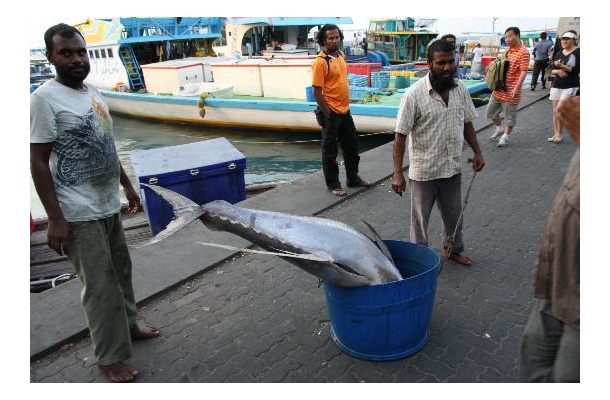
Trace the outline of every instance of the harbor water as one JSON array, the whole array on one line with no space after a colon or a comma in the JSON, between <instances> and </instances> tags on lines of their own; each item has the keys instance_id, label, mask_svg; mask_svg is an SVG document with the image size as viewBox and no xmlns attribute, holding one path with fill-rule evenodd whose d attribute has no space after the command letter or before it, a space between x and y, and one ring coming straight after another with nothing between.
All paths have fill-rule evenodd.
<instances>
[{"instance_id":1,"label":"harbor water","mask_svg":"<svg viewBox=\"0 0 610 400\"><path fill-rule=\"evenodd\" d=\"M120 160L133 185L138 189L138 181L134 172L130 157L130 152L139 149L148 149L185 144L216 138L224 137L247 158L247 168L245 172L246 185L289 182L315 172L321 169L321 133L309 132L284 132L264 130L243 130L212 128L183 124L173 124L132 118L112 113L115 141ZM360 150L364 152L393 140L393 135L388 133L375 135L360 135ZM47 217L35 190L33 182L30 177L30 206L34 220ZM342 160L340 152L338 161ZM122 191L121 198L125 201Z\"/></svg>"}]
</instances>

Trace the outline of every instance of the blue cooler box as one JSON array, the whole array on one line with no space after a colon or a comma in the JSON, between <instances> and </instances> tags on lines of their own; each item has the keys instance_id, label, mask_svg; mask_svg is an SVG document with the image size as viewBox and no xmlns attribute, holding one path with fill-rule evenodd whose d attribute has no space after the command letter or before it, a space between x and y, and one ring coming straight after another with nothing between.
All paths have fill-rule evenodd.
<instances>
[{"instance_id":1,"label":"blue cooler box","mask_svg":"<svg viewBox=\"0 0 610 400\"><path fill-rule=\"evenodd\" d=\"M219 138L194 143L148 150L136 150L130 153L133 166L139 182L151 185L158 185L181 194L198 204L202 204L216 200L224 200L234 204L246 199L244 172L246 167L246 157L224 138ZM165 228L173 218L173 207L149 188L141 187L141 197L149 222L151 233L155 235Z\"/></svg>"}]
</instances>

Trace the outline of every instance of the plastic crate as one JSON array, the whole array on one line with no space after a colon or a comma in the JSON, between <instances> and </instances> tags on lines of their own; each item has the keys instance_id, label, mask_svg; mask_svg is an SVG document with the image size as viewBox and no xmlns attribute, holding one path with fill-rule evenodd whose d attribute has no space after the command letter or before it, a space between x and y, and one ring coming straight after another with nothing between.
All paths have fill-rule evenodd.
<instances>
[{"instance_id":1,"label":"plastic crate","mask_svg":"<svg viewBox=\"0 0 610 400\"><path fill-rule=\"evenodd\" d=\"M388 88L390 79L390 73L388 72L375 72L371 73L371 87L374 88Z\"/></svg>"},{"instance_id":2,"label":"plastic crate","mask_svg":"<svg viewBox=\"0 0 610 400\"><path fill-rule=\"evenodd\" d=\"M244 171L246 167L246 158L226 138L219 138L187 144L147 150L136 150L131 153L131 159L139 182L151 185L157 185L174 191L190 199L199 205L215 200L224 200L233 204L246 199ZM151 233L155 235L165 228L173 217L173 208L151 189L140 186L141 197L149 222Z\"/></svg>"},{"instance_id":3,"label":"plastic crate","mask_svg":"<svg viewBox=\"0 0 610 400\"><path fill-rule=\"evenodd\" d=\"M372 91L371 89L367 87L363 87L349 86L349 93L350 101L361 101L365 99L366 94Z\"/></svg>"},{"instance_id":4,"label":"plastic crate","mask_svg":"<svg viewBox=\"0 0 610 400\"><path fill-rule=\"evenodd\" d=\"M367 76L355 74L348 74L347 79L348 77L348 85L351 86L357 86L364 87L368 86L368 83L369 79Z\"/></svg>"}]
</instances>

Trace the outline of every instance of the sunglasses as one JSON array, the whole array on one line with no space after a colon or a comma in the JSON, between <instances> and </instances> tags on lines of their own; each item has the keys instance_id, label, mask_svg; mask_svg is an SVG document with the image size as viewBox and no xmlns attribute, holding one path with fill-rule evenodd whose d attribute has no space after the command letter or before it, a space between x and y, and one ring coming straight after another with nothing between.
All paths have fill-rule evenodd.
<instances>
[{"instance_id":1,"label":"sunglasses","mask_svg":"<svg viewBox=\"0 0 610 400\"><path fill-rule=\"evenodd\" d=\"M570 40L574 38L565 37L562 37L561 40Z\"/></svg>"}]
</instances>

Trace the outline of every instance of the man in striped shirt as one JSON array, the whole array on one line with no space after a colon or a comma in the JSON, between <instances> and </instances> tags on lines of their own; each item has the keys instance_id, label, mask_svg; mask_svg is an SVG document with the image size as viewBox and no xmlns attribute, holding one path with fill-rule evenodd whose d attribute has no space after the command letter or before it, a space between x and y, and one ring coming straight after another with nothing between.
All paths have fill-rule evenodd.
<instances>
[{"instance_id":1,"label":"man in striped shirt","mask_svg":"<svg viewBox=\"0 0 610 400\"><path fill-rule=\"evenodd\" d=\"M454 234L461 210L461 155L465 139L474 151L473 166L476 170L481 170L485 165L472 122L476 116L476 111L467 89L463 83L455 79L456 68L454 47L449 41L440 40L432 43L428 49L429 74L414 84L401 100L396 125L396 131L393 151L394 171L391 188L400 195L406 190L406 183L403 171L403 162L406 138L409 134L409 181L411 188L411 218L410 241L428 246L427 227L432 208L437 201L443 222L445 242ZM464 249L460 222L451 249L446 243L443 257L452 259L463 265L469 266L473 263L472 259L461 254Z\"/></svg>"},{"instance_id":2,"label":"man in striped shirt","mask_svg":"<svg viewBox=\"0 0 610 400\"><path fill-rule=\"evenodd\" d=\"M504 90L494 90L487 107L486 114L486 119L492 119L495 126L495 131L489 138L493 140L501 136L497 147L503 147L508 145L508 139L516 120L517 108L522 96L522 86L528 70L530 57L529 53L527 49L520 39L520 31L518 27L509 27L505 32L505 40L509 47L506 53L506 57L509 62L509 67L506 79L506 85ZM503 110L505 125L504 129L502 128L500 114Z\"/></svg>"}]
</instances>

